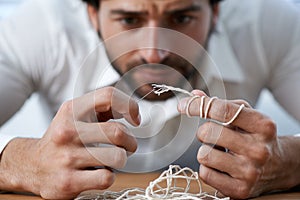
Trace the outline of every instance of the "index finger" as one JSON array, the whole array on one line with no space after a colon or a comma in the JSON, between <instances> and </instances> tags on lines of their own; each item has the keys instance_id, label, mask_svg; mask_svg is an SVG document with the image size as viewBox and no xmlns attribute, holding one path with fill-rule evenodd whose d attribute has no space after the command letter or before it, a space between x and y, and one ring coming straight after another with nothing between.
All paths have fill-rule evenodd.
<instances>
[{"instance_id":1,"label":"index finger","mask_svg":"<svg viewBox=\"0 0 300 200\"><path fill-rule=\"evenodd\" d=\"M113 87L106 87L94 91L87 94L83 96L73 100L73 104L74 114L76 114L76 118L85 121L93 116L95 122L97 115L101 115L101 113L106 113L110 111L113 113L113 117L114 119L118 118L123 117L130 123L135 126L140 124L140 120L139 107L135 100L127 95L121 91Z\"/></svg>"},{"instance_id":2,"label":"index finger","mask_svg":"<svg viewBox=\"0 0 300 200\"><path fill-rule=\"evenodd\" d=\"M188 98L182 99L179 104L178 107L179 112L183 114L188 114L192 116L204 116L203 112L207 112L207 118L217 122L223 125L228 124L238 127L248 132L255 132L259 130L259 125L266 117L260 113L254 110L255 109L248 108L248 105L240 104L235 103L228 100L225 100L208 97L199 96L199 98L194 98L193 101L189 101L194 97ZM190 103L188 106L188 102ZM187 110L187 106L189 107Z\"/></svg>"}]
</instances>

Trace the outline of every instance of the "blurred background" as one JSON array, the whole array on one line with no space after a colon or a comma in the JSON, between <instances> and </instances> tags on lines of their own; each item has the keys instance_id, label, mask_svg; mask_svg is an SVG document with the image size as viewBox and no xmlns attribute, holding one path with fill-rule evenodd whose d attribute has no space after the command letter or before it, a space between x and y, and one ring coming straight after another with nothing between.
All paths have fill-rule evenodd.
<instances>
[{"instance_id":1,"label":"blurred background","mask_svg":"<svg viewBox=\"0 0 300 200\"><path fill-rule=\"evenodd\" d=\"M0 134L6 132L12 132L16 133L21 132L25 133L27 132L36 133L37 135L41 135L41 133L44 133L51 119L50 117L44 114L47 109L44 109L44 103L42 99L35 93L25 104L24 106L10 121L0 128ZM278 134L283 135L298 133L300 133L300 124L292 118L278 105L269 92L266 89L261 95L258 104L256 108L269 116L278 124ZM17 6L26 1L27 0L0 0L0 21L7 17L15 10ZM300 0L286 0L291 1L298 7L300 13Z\"/></svg>"}]
</instances>

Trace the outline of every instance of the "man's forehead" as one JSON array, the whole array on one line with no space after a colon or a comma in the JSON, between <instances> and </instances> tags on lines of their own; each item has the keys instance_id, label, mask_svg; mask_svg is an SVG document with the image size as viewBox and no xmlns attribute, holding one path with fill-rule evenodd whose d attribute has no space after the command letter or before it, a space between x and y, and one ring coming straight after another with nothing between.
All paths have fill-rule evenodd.
<instances>
[{"instance_id":1,"label":"man's forehead","mask_svg":"<svg viewBox=\"0 0 300 200\"><path fill-rule=\"evenodd\" d=\"M155 6L155 7L159 7L165 9L174 9L182 7L185 7L189 5L198 5L204 3L208 3L208 0L102 0L104 4L105 3L106 3L112 7L116 7L120 8L125 9L145 10Z\"/></svg>"}]
</instances>

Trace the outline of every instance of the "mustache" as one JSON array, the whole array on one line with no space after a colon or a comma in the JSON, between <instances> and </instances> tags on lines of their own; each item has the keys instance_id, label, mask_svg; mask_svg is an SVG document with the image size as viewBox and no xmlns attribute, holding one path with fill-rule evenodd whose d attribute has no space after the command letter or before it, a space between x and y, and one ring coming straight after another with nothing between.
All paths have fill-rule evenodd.
<instances>
[{"instance_id":1,"label":"mustache","mask_svg":"<svg viewBox=\"0 0 300 200\"><path fill-rule=\"evenodd\" d=\"M147 61L143 59L139 59L133 60L127 63L126 66L129 69L133 69L136 67L140 67L152 69L158 69L162 70L165 66L165 69L171 68L175 70L181 71L185 71L186 68L187 70L187 66L191 66L191 64L184 59L180 58L173 58L167 57L169 58L166 58L159 63L148 63Z\"/></svg>"}]
</instances>

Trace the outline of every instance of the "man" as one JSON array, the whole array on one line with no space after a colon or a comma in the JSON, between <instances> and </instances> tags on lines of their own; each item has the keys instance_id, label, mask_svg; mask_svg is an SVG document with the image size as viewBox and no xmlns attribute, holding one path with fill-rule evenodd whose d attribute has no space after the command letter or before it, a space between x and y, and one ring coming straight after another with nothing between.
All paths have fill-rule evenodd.
<instances>
[{"instance_id":1,"label":"man","mask_svg":"<svg viewBox=\"0 0 300 200\"><path fill-rule=\"evenodd\" d=\"M74 197L84 190L108 188L113 182L114 176L111 168L119 169L125 166L127 160L134 165L146 156L144 170L157 169L156 163L162 158L169 159L166 155L179 153L173 151L193 142L188 136L197 132L198 146L203 143L197 155L190 156L200 163L200 178L223 194L235 198L248 198L276 190L283 190L299 185L299 163L300 139L296 137L277 137L276 125L267 117L251 108L249 104L254 105L261 90L266 87L270 89L278 100L296 119L300 120L300 111L295 99L300 96L296 88L299 83L300 67L298 59L300 30L298 13L290 5L281 0L249 1L228 0L219 11L219 1L197 0L118 0L88 1L87 12L81 2L72 0L60 1L33 1L26 4L16 15L1 25L0 34L1 105L1 124L20 108L24 101L35 91L39 91L47 100L52 110L57 112L45 134L39 139L10 134L1 136L2 150L0 168L0 189L12 191L29 191L48 199L66 199ZM151 83L166 84L178 87L201 89L193 91L193 95L216 95L222 98L248 100L214 100L207 112L208 118L221 122L227 122L234 117L240 105L246 106L229 127L209 121L198 127L198 119L189 119L184 115L200 116L201 97L188 104L189 98L181 98L177 108L182 115L169 110L176 108L178 96L168 92L160 97L152 93ZM144 98L148 100L160 100L157 105L166 107L166 113L162 114L153 108L154 118L147 109L152 102L140 100ZM136 156L126 157L137 149L137 142L130 132L141 129L139 147L147 146ZM144 153L155 144L158 149L168 149L158 157ZM206 64L208 58L199 46L206 48L218 66L216 71L211 64ZM151 131L161 123L161 118L167 122L157 132L163 132L152 139ZM177 135L182 136L176 145L169 145ZM101 39L105 43L90 53ZM150 138L150 146L143 138L144 134ZM204 105L208 106L210 98L205 96ZM124 121L110 121L119 118L125 118L129 125ZM146 126L136 129L142 122ZM111 60L113 68L107 67ZM218 21L220 11L222 21ZM188 166L190 162L181 162ZM172 135L174 126L176 134ZM170 137L165 141L161 138Z\"/></svg>"}]
</instances>

